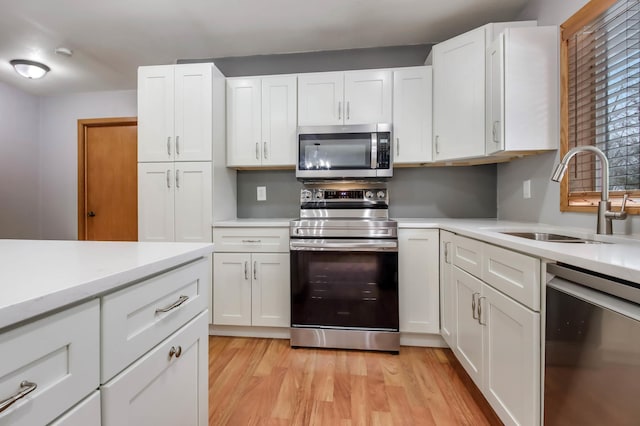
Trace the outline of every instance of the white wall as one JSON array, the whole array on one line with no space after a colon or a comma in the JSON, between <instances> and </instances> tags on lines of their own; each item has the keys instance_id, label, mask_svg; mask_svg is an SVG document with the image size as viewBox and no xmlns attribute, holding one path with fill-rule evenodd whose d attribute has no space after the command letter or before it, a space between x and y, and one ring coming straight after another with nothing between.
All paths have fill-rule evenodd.
<instances>
[{"instance_id":1,"label":"white wall","mask_svg":"<svg viewBox=\"0 0 640 426\"><path fill-rule=\"evenodd\" d=\"M521 159L507 163L503 163L498 166L498 195L498 218L506 220L531 221L563 226L578 227L592 229L595 233L596 221L596 213L566 213L560 212L560 185L549 181L554 167L559 161L559 152L554 152ZM517 19L537 19L540 25L559 25L581 8L588 0L530 0ZM614 233L636 234L640 232L640 216L636 215L629 218L625 221L613 221ZM532 198L524 200L522 196L522 186L525 179L531 179L531 186Z\"/></svg>"},{"instance_id":2,"label":"white wall","mask_svg":"<svg viewBox=\"0 0 640 426\"><path fill-rule=\"evenodd\" d=\"M38 98L13 87L0 82L0 238L37 238L39 233L38 226L38 142L37 138L38 118Z\"/></svg>"},{"instance_id":3,"label":"white wall","mask_svg":"<svg viewBox=\"0 0 640 426\"><path fill-rule=\"evenodd\" d=\"M44 239L77 239L77 119L112 117L137 117L136 90L127 91L95 92L41 98L39 113L40 117L38 135L39 142L40 188L39 208L42 213L40 225L40 237Z\"/></svg>"}]
</instances>

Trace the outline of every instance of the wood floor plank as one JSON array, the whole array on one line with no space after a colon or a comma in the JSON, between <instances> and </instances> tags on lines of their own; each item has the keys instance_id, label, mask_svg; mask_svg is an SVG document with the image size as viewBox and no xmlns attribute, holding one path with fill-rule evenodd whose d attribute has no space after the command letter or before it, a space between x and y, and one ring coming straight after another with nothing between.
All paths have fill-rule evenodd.
<instances>
[{"instance_id":1,"label":"wood floor plank","mask_svg":"<svg viewBox=\"0 0 640 426\"><path fill-rule=\"evenodd\" d=\"M215 336L209 339L209 425L214 426L239 426L252 425L285 426L333 425L343 426L370 425L397 426L500 425L499 420L449 349L402 347L399 355L372 352L300 348L291 349L288 340L258 339Z\"/></svg>"}]
</instances>

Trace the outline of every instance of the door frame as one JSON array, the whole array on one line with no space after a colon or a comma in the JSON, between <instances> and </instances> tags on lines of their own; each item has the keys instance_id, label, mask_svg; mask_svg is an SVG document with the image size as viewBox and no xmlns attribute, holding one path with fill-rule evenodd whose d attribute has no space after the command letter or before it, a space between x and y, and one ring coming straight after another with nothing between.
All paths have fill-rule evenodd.
<instances>
[{"instance_id":1,"label":"door frame","mask_svg":"<svg viewBox=\"0 0 640 426\"><path fill-rule=\"evenodd\" d=\"M78 119L78 180L78 199L77 203L78 217L78 240L86 240L86 216L87 212L86 199L86 159L87 152L86 148L87 138L87 132L89 128L94 127L131 126L139 124L137 117L117 117L114 118Z\"/></svg>"}]
</instances>

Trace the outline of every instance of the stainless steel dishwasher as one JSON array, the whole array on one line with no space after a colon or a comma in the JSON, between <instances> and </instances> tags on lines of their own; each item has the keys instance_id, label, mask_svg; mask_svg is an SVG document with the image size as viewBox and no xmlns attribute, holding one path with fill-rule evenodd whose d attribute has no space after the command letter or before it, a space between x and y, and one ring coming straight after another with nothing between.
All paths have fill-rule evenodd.
<instances>
[{"instance_id":1,"label":"stainless steel dishwasher","mask_svg":"<svg viewBox=\"0 0 640 426\"><path fill-rule=\"evenodd\" d=\"M566 265L555 264L548 266L548 273L556 276L547 283L546 296L544 402L544 425L640 425L640 308L640 284L614 278Z\"/></svg>"}]
</instances>

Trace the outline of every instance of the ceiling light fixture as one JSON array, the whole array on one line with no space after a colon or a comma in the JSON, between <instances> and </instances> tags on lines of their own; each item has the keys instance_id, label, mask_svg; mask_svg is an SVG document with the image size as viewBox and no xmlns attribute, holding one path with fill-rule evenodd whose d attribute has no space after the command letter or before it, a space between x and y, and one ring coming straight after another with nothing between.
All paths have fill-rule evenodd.
<instances>
[{"instance_id":1,"label":"ceiling light fixture","mask_svg":"<svg viewBox=\"0 0 640 426\"><path fill-rule=\"evenodd\" d=\"M38 79L43 77L51 70L48 66L39 62L27 60L17 59L15 60L11 60L10 63L14 68L16 72L26 78L33 79Z\"/></svg>"}]
</instances>

